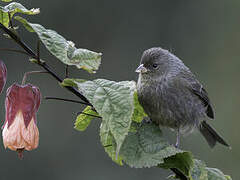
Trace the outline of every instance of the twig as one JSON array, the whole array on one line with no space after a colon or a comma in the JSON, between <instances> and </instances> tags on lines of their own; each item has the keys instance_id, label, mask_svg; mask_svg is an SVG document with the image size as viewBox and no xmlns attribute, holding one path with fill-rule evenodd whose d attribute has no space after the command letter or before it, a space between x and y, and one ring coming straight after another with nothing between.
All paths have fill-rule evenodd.
<instances>
[{"instance_id":1,"label":"twig","mask_svg":"<svg viewBox=\"0 0 240 180\"><path fill-rule=\"evenodd\" d=\"M50 100L57 100L69 102L77 103L87 105L91 106L90 105L92 104L84 102L75 100L61 98L53 97L46 97L43 99Z\"/></svg>"},{"instance_id":2,"label":"twig","mask_svg":"<svg viewBox=\"0 0 240 180\"><path fill-rule=\"evenodd\" d=\"M7 28L2 24L0 22L0 29L1 29L7 34L20 46L25 50L28 55L29 56L35 59L38 59L38 55L34 53L32 49L25 44L19 37ZM64 80L62 79L45 63L38 62L37 64L47 71L58 81L61 82ZM65 86L65 88L69 90L71 92L77 96L85 102L90 104L86 97L82 95L76 88L68 86Z\"/></svg>"},{"instance_id":3,"label":"twig","mask_svg":"<svg viewBox=\"0 0 240 180\"><path fill-rule=\"evenodd\" d=\"M37 45L37 58L39 64L40 62L40 40L38 40Z\"/></svg>"},{"instance_id":4,"label":"twig","mask_svg":"<svg viewBox=\"0 0 240 180\"><path fill-rule=\"evenodd\" d=\"M13 49L5 48L0 48L0 51L8 51L12 52L21 53L25 55L27 55L29 54L25 52L25 51Z\"/></svg>"}]
</instances>

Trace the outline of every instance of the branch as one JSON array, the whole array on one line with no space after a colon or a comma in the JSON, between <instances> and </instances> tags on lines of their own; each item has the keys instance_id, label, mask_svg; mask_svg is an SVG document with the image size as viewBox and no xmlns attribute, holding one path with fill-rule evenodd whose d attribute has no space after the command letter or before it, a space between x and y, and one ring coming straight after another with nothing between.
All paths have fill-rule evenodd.
<instances>
[{"instance_id":1,"label":"branch","mask_svg":"<svg viewBox=\"0 0 240 180\"><path fill-rule=\"evenodd\" d=\"M91 106L91 104L89 103L79 101L75 100L67 99L63 98L51 97L46 97L43 99L50 100L58 100L62 101L69 102L77 103L86 105Z\"/></svg>"},{"instance_id":2,"label":"branch","mask_svg":"<svg viewBox=\"0 0 240 180\"><path fill-rule=\"evenodd\" d=\"M28 46L15 34L10 30L4 26L4 25L0 23L0 29L1 29L7 34L20 46L24 49L28 56L38 60L38 63L35 64L37 64L47 71L53 77L59 82L61 82L64 80L58 76L45 62L40 62L39 55L40 54L37 54ZM76 88L70 87L64 87L68 90L80 98L80 99L89 104L92 106L90 103L87 99L87 98L82 95Z\"/></svg>"},{"instance_id":3,"label":"branch","mask_svg":"<svg viewBox=\"0 0 240 180\"><path fill-rule=\"evenodd\" d=\"M181 180L188 180L188 179L182 172L175 168L170 168L170 170L174 172L177 178L179 178Z\"/></svg>"}]
</instances>

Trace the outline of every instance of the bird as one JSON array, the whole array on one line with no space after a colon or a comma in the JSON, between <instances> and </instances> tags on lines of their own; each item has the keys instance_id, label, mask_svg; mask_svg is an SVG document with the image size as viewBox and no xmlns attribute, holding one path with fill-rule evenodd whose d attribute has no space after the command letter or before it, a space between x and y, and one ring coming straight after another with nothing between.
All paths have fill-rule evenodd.
<instances>
[{"instance_id":1,"label":"bird","mask_svg":"<svg viewBox=\"0 0 240 180\"><path fill-rule=\"evenodd\" d=\"M229 144L216 132L216 130L207 123L207 119L214 119L214 111L207 92L187 66L176 56L167 50L160 47L154 47L144 51L141 58L140 64L136 71L139 74L137 84L137 91L139 102L150 119L153 122L160 127L166 127L176 131L176 140L175 147L179 148L180 142L180 136L184 134L190 134L194 129L198 129L205 139L210 147L213 148L218 143L219 143L230 148Z\"/></svg>"}]
</instances>

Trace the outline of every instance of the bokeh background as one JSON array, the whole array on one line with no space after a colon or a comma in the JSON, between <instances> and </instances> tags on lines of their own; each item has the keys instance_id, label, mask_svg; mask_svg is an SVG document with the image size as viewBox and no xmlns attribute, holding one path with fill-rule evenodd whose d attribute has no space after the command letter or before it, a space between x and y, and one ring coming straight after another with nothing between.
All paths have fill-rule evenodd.
<instances>
[{"instance_id":1,"label":"bokeh background","mask_svg":"<svg viewBox=\"0 0 240 180\"><path fill-rule=\"evenodd\" d=\"M193 152L196 157L203 160L211 167L216 167L231 175L234 180L240 179L239 166L240 156L239 131L240 123L239 119L240 97L240 69L240 0L204 0L200 1L154 0L123 0L119 1L93 0L68 0L30 1L18 0L28 8L37 7L41 8L41 14L33 17L29 17L30 22L40 23L47 28L53 29L68 39L74 41L77 47L82 47L103 53L102 65L99 71L93 75L73 67L69 68L71 77L88 79L105 78L118 81L125 80L136 80L138 75L134 72L139 62L143 50L156 46L160 46L170 50L183 60L197 76L200 81L205 85L215 109L216 117L211 123L225 138L232 145L232 151L218 144L212 151L197 131L182 140L182 148ZM73 129L73 124L77 113L83 109L79 104L43 100L38 113L38 124L40 132L40 144L38 149L24 154L24 160L19 160L16 153L5 149L1 141L0 152L0 180L7 180L17 179L22 180L38 180L49 179L53 180L80 179L92 180L121 179L155 180L163 179L171 173L157 168L143 169L133 169L126 166L121 167L113 163L105 152L99 141L99 131L100 121L96 118L85 132L79 132ZM5 89L15 82L21 82L24 72L32 70L39 70L39 67L28 62L28 58L20 54L0 52L0 58L6 63L8 70L8 80ZM28 81L40 87L43 96L54 96L75 99L79 99L59 86L53 78L46 74L29 76ZM41 57L63 77L64 65L48 53L42 45L41 52ZM36 48L36 34L27 33L22 26L19 30L22 37L32 48ZM0 35L0 47L16 48L16 44ZM4 120L4 92L0 97L0 119ZM0 2L3 6L6 3Z\"/></svg>"}]
</instances>

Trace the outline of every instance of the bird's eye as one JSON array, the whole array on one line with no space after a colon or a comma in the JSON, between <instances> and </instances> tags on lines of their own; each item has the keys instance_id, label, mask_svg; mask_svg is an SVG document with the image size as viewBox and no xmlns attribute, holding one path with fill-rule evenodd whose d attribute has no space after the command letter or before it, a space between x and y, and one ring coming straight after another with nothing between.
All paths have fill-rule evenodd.
<instances>
[{"instance_id":1,"label":"bird's eye","mask_svg":"<svg viewBox=\"0 0 240 180\"><path fill-rule=\"evenodd\" d=\"M158 66L158 64L153 64L152 66L153 68L157 68Z\"/></svg>"}]
</instances>

